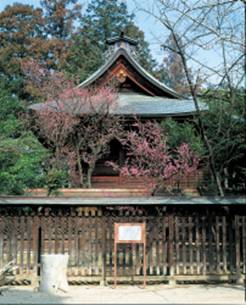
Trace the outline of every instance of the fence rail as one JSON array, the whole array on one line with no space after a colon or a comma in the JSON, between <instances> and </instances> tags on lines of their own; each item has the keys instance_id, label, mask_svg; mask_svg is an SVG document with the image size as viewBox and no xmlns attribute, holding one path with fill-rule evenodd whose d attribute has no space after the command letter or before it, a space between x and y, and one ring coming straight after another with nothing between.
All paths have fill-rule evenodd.
<instances>
[{"instance_id":1,"label":"fence rail","mask_svg":"<svg viewBox=\"0 0 246 305\"><path fill-rule=\"evenodd\" d=\"M246 207L197 207L151 206L143 208L137 207L107 207L5 207L0 209L0 267L13 259L18 266L19 275L38 274L41 253L69 253L68 277L73 278L97 278L105 281L112 278L114 269L113 262L114 222L146 222L147 238L147 275L151 278L165 281L173 277L191 279L208 279L215 277L223 278L230 275L239 279L246 270ZM142 245L120 245L117 257L119 276L133 281L143 274L143 266Z\"/></svg>"}]
</instances>

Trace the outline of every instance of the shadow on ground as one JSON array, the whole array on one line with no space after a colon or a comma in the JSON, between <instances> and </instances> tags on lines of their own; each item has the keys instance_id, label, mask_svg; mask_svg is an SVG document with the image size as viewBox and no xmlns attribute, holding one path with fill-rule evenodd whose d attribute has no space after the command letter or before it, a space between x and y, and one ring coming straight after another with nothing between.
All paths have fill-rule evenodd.
<instances>
[{"instance_id":1,"label":"shadow on ground","mask_svg":"<svg viewBox=\"0 0 246 305\"><path fill-rule=\"evenodd\" d=\"M35 289L31 287L22 287L24 286L16 287L11 287L7 286L9 287L1 287L0 290L0 304L64 304L69 297L63 292L59 291L55 294L48 294L40 292Z\"/></svg>"}]
</instances>

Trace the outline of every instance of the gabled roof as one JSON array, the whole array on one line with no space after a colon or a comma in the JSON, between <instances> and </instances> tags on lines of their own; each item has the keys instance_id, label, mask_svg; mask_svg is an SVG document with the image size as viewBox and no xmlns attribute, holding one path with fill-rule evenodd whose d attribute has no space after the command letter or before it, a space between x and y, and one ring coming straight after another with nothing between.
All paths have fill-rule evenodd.
<instances>
[{"instance_id":1,"label":"gabled roof","mask_svg":"<svg viewBox=\"0 0 246 305\"><path fill-rule=\"evenodd\" d=\"M80 84L79 83L78 87L82 87L84 88L91 85L97 81L99 79L114 65L121 56L126 59L129 64L135 69L137 73L147 81L153 86L157 88L162 93L158 95L161 96L167 96L171 98L176 98L180 99L183 97L172 89L162 83L145 70L125 48L120 47L117 51L112 54L102 67L101 67L94 73L84 81Z\"/></svg>"},{"instance_id":2,"label":"gabled roof","mask_svg":"<svg viewBox=\"0 0 246 305\"><path fill-rule=\"evenodd\" d=\"M190 116L196 114L196 109L193 100L185 98L164 84L159 81L143 68L134 57L134 51L130 48L136 45L135 41L121 34L120 38L113 38L107 42L115 47L112 54L107 60L99 69L76 87L84 88L103 84L105 85L115 77L119 80L120 86L117 102L114 108L109 111L113 114L127 116L137 115L150 118L152 117L159 118L167 116ZM42 103L31 105L29 108L36 111L44 110L48 107L54 110L59 111L57 104L55 101L48 104ZM66 111L79 114L84 114L88 113L88 109L76 108L72 101L67 101L64 105ZM209 109L205 103L199 103L199 107L201 111Z\"/></svg>"}]
</instances>

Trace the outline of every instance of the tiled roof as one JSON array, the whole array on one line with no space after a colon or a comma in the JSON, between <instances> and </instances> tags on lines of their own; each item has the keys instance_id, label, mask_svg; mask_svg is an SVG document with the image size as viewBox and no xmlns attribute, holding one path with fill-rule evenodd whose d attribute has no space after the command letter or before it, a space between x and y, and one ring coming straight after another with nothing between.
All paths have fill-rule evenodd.
<instances>
[{"instance_id":1,"label":"tiled roof","mask_svg":"<svg viewBox=\"0 0 246 305\"><path fill-rule=\"evenodd\" d=\"M130 93L119 93L117 102L116 106L111 111L112 114L122 115L126 116L135 115L143 116L162 117L172 115L176 116L181 115L183 116L192 114L196 111L193 100L187 99L173 99L161 97L155 97L138 94ZM81 107L77 107L77 105L72 105L72 101L68 101L64 104L65 108L64 107L65 111L74 113L79 114L83 114L88 113L88 109ZM50 102L49 104L45 103L35 104L29 107L32 109L38 111L46 109L46 107L50 107L50 109L57 110L59 109L59 105L55 102ZM207 106L200 102L200 110L206 110Z\"/></svg>"},{"instance_id":2,"label":"tiled roof","mask_svg":"<svg viewBox=\"0 0 246 305\"><path fill-rule=\"evenodd\" d=\"M156 116L161 117L159 116L178 115L186 115L194 113L196 111L193 100L187 99L173 99L161 97L155 97L137 94L119 94L118 102L115 111L116 114L129 115L135 114L145 116ZM206 110L207 106L205 104L199 103L200 110Z\"/></svg>"}]
</instances>

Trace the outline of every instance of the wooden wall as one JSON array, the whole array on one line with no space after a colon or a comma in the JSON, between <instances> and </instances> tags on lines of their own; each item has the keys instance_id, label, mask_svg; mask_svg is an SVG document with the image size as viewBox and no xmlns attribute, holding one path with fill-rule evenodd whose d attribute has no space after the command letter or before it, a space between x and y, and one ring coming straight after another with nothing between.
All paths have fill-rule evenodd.
<instances>
[{"instance_id":1,"label":"wooden wall","mask_svg":"<svg viewBox=\"0 0 246 305\"><path fill-rule=\"evenodd\" d=\"M147 228L147 279L152 281L193 281L202 280L211 281L218 279L225 281L242 279L242 272L246 272L246 207L240 206L179 206L117 207L113 206L101 207L45 207L8 207L0 208L0 267L13 259L17 265L19 277L28 278L37 274L41 253L69 253L69 264L68 275L72 283L95 281L100 282L112 281L113 271L113 238L113 222L146 222ZM125 281L142 280L142 245L120 245L118 254L119 278Z\"/></svg>"}]
</instances>

